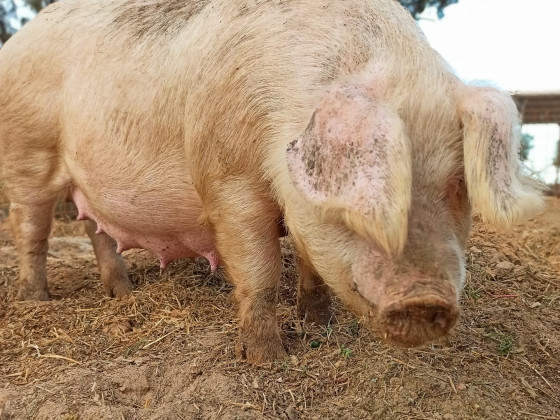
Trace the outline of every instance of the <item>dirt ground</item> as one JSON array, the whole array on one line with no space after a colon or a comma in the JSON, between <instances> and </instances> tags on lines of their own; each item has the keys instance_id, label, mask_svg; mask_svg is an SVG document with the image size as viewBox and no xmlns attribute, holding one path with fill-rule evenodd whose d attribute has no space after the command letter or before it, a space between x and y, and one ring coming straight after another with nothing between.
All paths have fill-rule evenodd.
<instances>
[{"instance_id":1,"label":"dirt ground","mask_svg":"<svg viewBox=\"0 0 560 420\"><path fill-rule=\"evenodd\" d=\"M234 349L237 330L230 286L224 281L222 273L211 274L205 261L178 261L161 274L156 258L143 251L129 251L124 255L136 289L129 298L111 299L104 296L92 250L79 222L57 219L48 259L48 271L52 302L14 302L18 266L6 219L0 226L0 419L274 419L560 419L560 200L549 198L546 213L505 234L476 223L467 252L468 270L460 320L448 340L418 349L397 349L383 343L338 303L335 309L336 317L330 326L299 325L295 316L295 283L290 244L284 241L285 269L278 319L290 357L270 365L254 367L236 359Z\"/></svg>"}]
</instances>

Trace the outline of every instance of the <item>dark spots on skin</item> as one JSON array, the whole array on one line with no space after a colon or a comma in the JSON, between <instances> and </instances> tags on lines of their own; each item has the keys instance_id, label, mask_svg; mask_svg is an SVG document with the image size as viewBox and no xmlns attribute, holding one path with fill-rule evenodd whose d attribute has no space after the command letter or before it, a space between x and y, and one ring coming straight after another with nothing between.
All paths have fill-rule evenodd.
<instances>
[{"instance_id":1,"label":"dark spots on skin","mask_svg":"<svg viewBox=\"0 0 560 420\"><path fill-rule=\"evenodd\" d=\"M307 162L307 172L309 176L309 173L313 171L315 167L315 161L311 159L310 158Z\"/></svg>"},{"instance_id":2,"label":"dark spots on skin","mask_svg":"<svg viewBox=\"0 0 560 420\"><path fill-rule=\"evenodd\" d=\"M263 7L267 9L274 8L279 11L283 13L287 13L292 10L291 1L281 0L272 1L266 0L258 0L251 2L253 4L245 4L241 6L238 10L238 17L243 17L251 14L258 13L262 13L262 9Z\"/></svg>"},{"instance_id":3,"label":"dark spots on skin","mask_svg":"<svg viewBox=\"0 0 560 420\"><path fill-rule=\"evenodd\" d=\"M512 184L512 180L509 167L511 159L516 159L511 156L510 138L508 130L501 129L494 121L487 121L487 124L492 125L491 134L488 146L488 155L486 165L488 172L488 178L491 184L491 189L497 193L500 197L498 201L502 213L507 214L513 202L516 198L511 194Z\"/></svg>"},{"instance_id":4,"label":"dark spots on skin","mask_svg":"<svg viewBox=\"0 0 560 420\"><path fill-rule=\"evenodd\" d=\"M290 152L297 149L298 138L289 143L288 148L287 146L287 151Z\"/></svg>"},{"instance_id":5,"label":"dark spots on skin","mask_svg":"<svg viewBox=\"0 0 560 420\"><path fill-rule=\"evenodd\" d=\"M310 147L306 151L303 158L306 163L306 172L309 177L320 177L323 168L322 161L323 157L320 155L321 151L316 141L314 141Z\"/></svg>"},{"instance_id":6,"label":"dark spots on skin","mask_svg":"<svg viewBox=\"0 0 560 420\"><path fill-rule=\"evenodd\" d=\"M312 177L317 177L321 175L322 169L320 143L317 139L317 134L315 130L316 120L316 113L314 112L308 125L303 134L302 143L304 145L302 157L303 162L305 163L307 176Z\"/></svg>"},{"instance_id":7,"label":"dark spots on skin","mask_svg":"<svg viewBox=\"0 0 560 420\"><path fill-rule=\"evenodd\" d=\"M186 24L190 19L200 13L209 2L209 0L198 0L190 1L172 0L168 1L164 0L159 0L151 3L133 2L128 2L124 4L116 10L117 15L113 22L116 26L128 28L132 32L135 37L140 38L154 36L158 36L178 33Z\"/></svg>"},{"instance_id":8,"label":"dark spots on skin","mask_svg":"<svg viewBox=\"0 0 560 420\"><path fill-rule=\"evenodd\" d=\"M247 5L243 5L239 11L239 16L243 16L249 13L249 7Z\"/></svg>"},{"instance_id":9,"label":"dark spots on skin","mask_svg":"<svg viewBox=\"0 0 560 420\"><path fill-rule=\"evenodd\" d=\"M314 130L316 123L316 112L318 111L315 111L312 115L309 123L305 131L307 133L312 133Z\"/></svg>"}]
</instances>

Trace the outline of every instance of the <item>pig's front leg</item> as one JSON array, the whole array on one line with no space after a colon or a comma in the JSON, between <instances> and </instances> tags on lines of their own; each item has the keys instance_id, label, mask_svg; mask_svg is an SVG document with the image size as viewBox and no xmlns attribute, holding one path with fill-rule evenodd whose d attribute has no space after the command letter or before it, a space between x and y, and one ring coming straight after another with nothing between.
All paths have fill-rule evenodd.
<instances>
[{"instance_id":1,"label":"pig's front leg","mask_svg":"<svg viewBox=\"0 0 560 420\"><path fill-rule=\"evenodd\" d=\"M278 217L267 193L260 193L243 181L229 182L226 190L223 188L207 213L216 233L216 243L221 259L229 278L235 284L235 295L239 308L240 327L238 344L236 348L238 355L251 363L266 363L285 357L286 353L282 344L276 318L276 310L281 272L281 255L277 223Z\"/></svg>"},{"instance_id":2,"label":"pig's front leg","mask_svg":"<svg viewBox=\"0 0 560 420\"><path fill-rule=\"evenodd\" d=\"M10 226L16 242L19 260L19 282L17 296L17 300L50 300L47 284L46 265L48 246L48 238L51 229L55 200L44 203L36 204L23 204L12 202L10 208Z\"/></svg>"},{"instance_id":3,"label":"pig's front leg","mask_svg":"<svg viewBox=\"0 0 560 420\"><path fill-rule=\"evenodd\" d=\"M311 266L300 257L297 264L299 273L297 301L297 310L298 316L305 320L306 323L314 323L322 325L326 325L330 321L332 316L331 305L331 297L328 287Z\"/></svg>"},{"instance_id":4,"label":"pig's front leg","mask_svg":"<svg viewBox=\"0 0 560 420\"><path fill-rule=\"evenodd\" d=\"M95 222L89 220L84 222L86 231L91 240L96 257L102 283L106 294L110 297L120 297L130 294L132 290L132 285L129 279L124 261L120 255L116 253L117 243L105 233L100 233L96 234L97 226Z\"/></svg>"}]
</instances>

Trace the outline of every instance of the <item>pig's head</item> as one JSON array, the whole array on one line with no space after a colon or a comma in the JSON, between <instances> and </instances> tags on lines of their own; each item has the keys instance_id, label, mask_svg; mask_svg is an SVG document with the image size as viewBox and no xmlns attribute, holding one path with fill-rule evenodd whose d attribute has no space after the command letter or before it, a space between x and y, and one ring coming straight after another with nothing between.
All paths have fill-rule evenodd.
<instances>
[{"instance_id":1,"label":"pig's head","mask_svg":"<svg viewBox=\"0 0 560 420\"><path fill-rule=\"evenodd\" d=\"M538 208L541 200L538 193L520 171L518 157L517 109L507 94L492 89L461 86L447 100L448 116L433 120L450 126L434 128L430 139L408 124L388 103L364 86L347 84L331 90L321 100L305 132L287 147L287 161L289 174L306 215L299 217L287 214L288 223L298 247L330 287L354 310L371 318L373 327L391 342L404 346L416 346L445 335L455 323L459 314L458 299L465 277L464 251L471 225L471 204L487 222L499 225L511 225ZM430 130L430 123L421 130Z\"/></svg>"}]
</instances>

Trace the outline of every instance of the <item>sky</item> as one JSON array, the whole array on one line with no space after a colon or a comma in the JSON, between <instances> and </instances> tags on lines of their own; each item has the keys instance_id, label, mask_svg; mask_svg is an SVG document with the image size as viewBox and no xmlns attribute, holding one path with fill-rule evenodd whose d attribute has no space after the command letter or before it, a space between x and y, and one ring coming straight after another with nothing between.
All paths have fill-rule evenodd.
<instances>
[{"instance_id":1,"label":"sky","mask_svg":"<svg viewBox=\"0 0 560 420\"><path fill-rule=\"evenodd\" d=\"M560 0L460 0L457 4L451 5L444 9L444 19L438 20L434 9L428 10L419 21L420 26L430 43L448 62L463 81L476 80L484 80L509 91L560 91ZM553 183L556 173L551 165L560 132L558 125L525 125L522 131L534 136L534 147L529 156L528 166L537 171L545 181Z\"/></svg>"}]
</instances>

